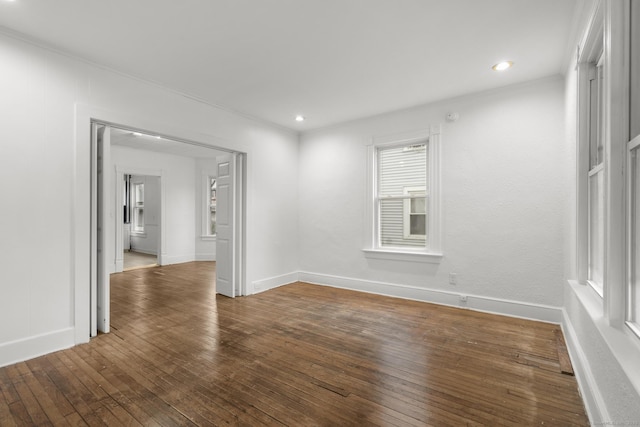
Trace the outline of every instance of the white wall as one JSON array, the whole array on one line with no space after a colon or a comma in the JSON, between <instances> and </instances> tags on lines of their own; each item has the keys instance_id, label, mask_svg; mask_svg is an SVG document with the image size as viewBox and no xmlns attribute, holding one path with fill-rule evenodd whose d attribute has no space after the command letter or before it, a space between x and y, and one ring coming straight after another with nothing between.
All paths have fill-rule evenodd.
<instances>
[{"instance_id":1,"label":"white wall","mask_svg":"<svg viewBox=\"0 0 640 427\"><path fill-rule=\"evenodd\" d=\"M112 146L111 151L112 170L117 170L133 173L132 183L136 181L135 177L145 179L145 229L146 237L132 237L132 249L154 254L157 250L157 235L162 234L161 263L165 265L195 260L195 243L193 237L196 228L195 215L196 186L193 177L195 170L195 159L188 157L174 155L119 146ZM154 185L149 186L155 181L161 184L162 194L159 186L154 192ZM117 199L112 187L112 201ZM163 217L163 228L157 229ZM155 174L161 174L160 181L156 179ZM160 209L160 201L164 207L164 213ZM136 172L140 175L146 171L146 176L137 176Z\"/></svg>"},{"instance_id":2,"label":"white wall","mask_svg":"<svg viewBox=\"0 0 640 427\"><path fill-rule=\"evenodd\" d=\"M298 268L297 191L297 134L211 106L171 91L63 55L0 33L0 61L2 68L0 82L0 114L3 119L0 128L0 178L5 215L0 223L0 257L2 264L0 275L0 366L86 341L89 336L89 206L90 158L88 121L92 117L248 153L247 190L246 277L250 293L255 283L266 279L277 282L288 281ZM33 268L32 255L36 249L41 255L37 268Z\"/></svg>"},{"instance_id":3,"label":"white wall","mask_svg":"<svg viewBox=\"0 0 640 427\"><path fill-rule=\"evenodd\" d=\"M564 130L563 83L560 76L504 89L458 98L425 106L364 119L302 135L300 151L300 250L301 278L336 285L413 298L457 304L456 294L470 295L469 307L507 312L509 303L498 309L493 303L497 300L515 301L522 305L514 314L530 317L552 316L549 320L558 321L563 298L563 233L566 154L562 143ZM443 235L444 257L440 264L365 259L363 248L366 169L366 147L373 137L426 129L432 125L442 125L441 143L442 155ZM460 113L459 121L445 123L445 114L451 111ZM448 284L449 272L457 274L458 286ZM529 306L534 310L530 315L525 308Z\"/></svg>"}]
</instances>

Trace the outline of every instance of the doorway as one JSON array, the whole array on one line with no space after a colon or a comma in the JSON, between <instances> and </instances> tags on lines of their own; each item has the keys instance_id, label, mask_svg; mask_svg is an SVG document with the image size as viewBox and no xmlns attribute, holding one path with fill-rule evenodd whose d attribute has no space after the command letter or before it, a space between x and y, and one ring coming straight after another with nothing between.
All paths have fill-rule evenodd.
<instances>
[{"instance_id":1,"label":"doorway","mask_svg":"<svg viewBox=\"0 0 640 427\"><path fill-rule=\"evenodd\" d=\"M122 235L122 245L116 245L116 249L123 260L116 258L116 272L120 272L135 269L153 267L159 265L158 256L160 251L161 231L161 190L160 176L144 175L117 172L117 189L122 192L122 197L116 196L116 200L122 200L122 220L117 219L118 223L117 236Z\"/></svg>"},{"instance_id":2,"label":"doorway","mask_svg":"<svg viewBox=\"0 0 640 427\"><path fill-rule=\"evenodd\" d=\"M182 165L198 163L193 159L207 158L212 169L217 170L224 184L217 192L217 214L219 239L215 242L216 272L217 292L232 297L244 294L243 254L245 193L244 188L245 162L243 154L191 141L174 138L110 123L92 121L92 221L91 308L91 336L109 331L110 273L125 270L125 250L152 254L155 246L156 265L165 265L199 260L194 250L188 254L188 247L194 248L197 227L194 213L197 209L196 192L185 183L190 180L192 188L199 174L184 169L178 170ZM192 214L177 220L175 211L181 209L186 212L190 209ZM153 225L157 227L157 238L151 237ZM126 151L132 155L123 162L122 155ZM128 144L121 142L123 134L130 140ZM146 246L137 238L146 237ZM155 215L151 204L156 203ZM158 197L151 197L154 190Z\"/></svg>"}]
</instances>

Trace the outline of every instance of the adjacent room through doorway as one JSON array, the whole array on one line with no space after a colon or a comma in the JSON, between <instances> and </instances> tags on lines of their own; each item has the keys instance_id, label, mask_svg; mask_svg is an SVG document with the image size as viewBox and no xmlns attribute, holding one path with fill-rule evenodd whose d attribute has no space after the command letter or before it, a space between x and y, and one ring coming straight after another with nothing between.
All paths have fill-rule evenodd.
<instances>
[{"instance_id":1,"label":"adjacent room through doorway","mask_svg":"<svg viewBox=\"0 0 640 427\"><path fill-rule=\"evenodd\" d=\"M242 258L244 189L244 158L242 154L189 141L183 141L145 131L134 130L118 125L94 122L92 234L91 336L110 330L110 287L111 275L135 269L205 261L214 268L216 279L211 283L212 291L231 297L243 294Z\"/></svg>"},{"instance_id":2,"label":"adjacent room through doorway","mask_svg":"<svg viewBox=\"0 0 640 427\"><path fill-rule=\"evenodd\" d=\"M158 260L161 227L160 226L160 200L161 196L160 187L160 176L136 175L125 173L122 177L122 190L123 194L122 201L122 256L123 260L121 272L133 269L153 267L159 265Z\"/></svg>"}]
</instances>

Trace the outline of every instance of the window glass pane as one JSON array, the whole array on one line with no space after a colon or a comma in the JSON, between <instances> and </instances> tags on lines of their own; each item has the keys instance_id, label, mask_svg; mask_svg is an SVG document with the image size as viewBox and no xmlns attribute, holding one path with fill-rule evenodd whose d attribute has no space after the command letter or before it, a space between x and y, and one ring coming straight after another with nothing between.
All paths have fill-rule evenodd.
<instances>
[{"instance_id":1,"label":"window glass pane","mask_svg":"<svg viewBox=\"0 0 640 427\"><path fill-rule=\"evenodd\" d=\"M133 195L133 231L140 232L144 232L144 183L134 183L133 186L132 197Z\"/></svg>"},{"instance_id":2,"label":"window glass pane","mask_svg":"<svg viewBox=\"0 0 640 427\"><path fill-rule=\"evenodd\" d=\"M424 247L426 243L425 230L426 232L426 215L410 215L408 219L410 223L405 228L405 200L401 199L381 199L379 204L380 226L380 247ZM409 230L414 229L414 223L416 231L421 229L421 236L407 236ZM423 220L417 219L422 217Z\"/></svg>"},{"instance_id":3,"label":"window glass pane","mask_svg":"<svg viewBox=\"0 0 640 427\"><path fill-rule=\"evenodd\" d=\"M144 184L136 184L135 187L135 204L138 205L143 205L144 203Z\"/></svg>"},{"instance_id":4,"label":"window glass pane","mask_svg":"<svg viewBox=\"0 0 640 427\"><path fill-rule=\"evenodd\" d=\"M629 320L640 324L640 153L637 149L631 153L632 165L632 197L630 201L631 205L631 253L630 266L631 272L629 288L630 298L630 307Z\"/></svg>"},{"instance_id":5,"label":"window glass pane","mask_svg":"<svg viewBox=\"0 0 640 427\"><path fill-rule=\"evenodd\" d=\"M378 154L378 194L381 196L401 196L405 195L405 187L427 187L426 173L427 149L427 142L392 148L379 149Z\"/></svg>"},{"instance_id":6,"label":"window glass pane","mask_svg":"<svg viewBox=\"0 0 640 427\"><path fill-rule=\"evenodd\" d=\"M140 231L138 232L144 231L144 209L139 207L135 207L137 208L134 208L134 214L133 223L134 231Z\"/></svg>"},{"instance_id":7,"label":"window glass pane","mask_svg":"<svg viewBox=\"0 0 640 427\"><path fill-rule=\"evenodd\" d=\"M590 162L589 169L591 169L599 164L603 161L603 153L604 149L601 136L603 112L602 108L603 98L603 85L602 81L603 77L603 70L602 66L596 66L590 81L590 88L589 92L590 102L589 131L589 146Z\"/></svg>"},{"instance_id":8,"label":"window glass pane","mask_svg":"<svg viewBox=\"0 0 640 427\"><path fill-rule=\"evenodd\" d=\"M215 235L216 233L216 212L215 207L212 207L210 211L210 231L209 229L210 235Z\"/></svg>"},{"instance_id":9,"label":"window glass pane","mask_svg":"<svg viewBox=\"0 0 640 427\"><path fill-rule=\"evenodd\" d=\"M426 215L417 215L415 214L410 216L410 232L412 236L421 235L426 235Z\"/></svg>"},{"instance_id":10,"label":"window glass pane","mask_svg":"<svg viewBox=\"0 0 640 427\"><path fill-rule=\"evenodd\" d=\"M604 260L603 256L604 228L603 220L604 216L604 210L603 185L604 173L601 171L589 178L589 261L589 278L601 291L603 282L603 270Z\"/></svg>"},{"instance_id":11,"label":"window glass pane","mask_svg":"<svg viewBox=\"0 0 640 427\"><path fill-rule=\"evenodd\" d=\"M426 198L422 197L424 198L417 198L411 199L411 213L417 213L422 214L426 213Z\"/></svg>"},{"instance_id":12,"label":"window glass pane","mask_svg":"<svg viewBox=\"0 0 640 427\"><path fill-rule=\"evenodd\" d=\"M211 177L209 182L210 188L210 205L215 206L217 198L217 185L216 178Z\"/></svg>"},{"instance_id":13,"label":"window glass pane","mask_svg":"<svg viewBox=\"0 0 640 427\"><path fill-rule=\"evenodd\" d=\"M216 215L217 193L217 182L216 177L208 177L209 193L209 208L207 213L209 221L208 220L209 225L208 234L211 235L216 235Z\"/></svg>"}]
</instances>

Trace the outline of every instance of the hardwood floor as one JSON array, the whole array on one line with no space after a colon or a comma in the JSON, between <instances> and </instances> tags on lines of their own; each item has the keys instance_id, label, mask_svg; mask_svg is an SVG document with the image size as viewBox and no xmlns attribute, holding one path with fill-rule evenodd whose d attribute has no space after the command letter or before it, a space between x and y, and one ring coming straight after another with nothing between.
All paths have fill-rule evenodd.
<instances>
[{"instance_id":1,"label":"hardwood floor","mask_svg":"<svg viewBox=\"0 0 640 427\"><path fill-rule=\"evenodd\" d=\"M157 266L157 256L133 251L125 251L123 254L123 270L126 271L138 268L145 268L153 266Z\"/></svg>"},{"instance_id":2,"label":"hardwood floor","mask_svg":"<svg viewBox=\"0 0 640 427\"><path fill-rule=\"evenodd\" d=\"M0 369L0 425L88 425L92 426L149 425L245 425L334 426L365 425L395 426L540 425L589 425L573 376L561 374L553 325L306 284L297 283L249 297L231 299L214 295L214 263L199 262L118 273L112 276L112 333L93 338L90 343Z\"/></svg>"}]
</instances>

